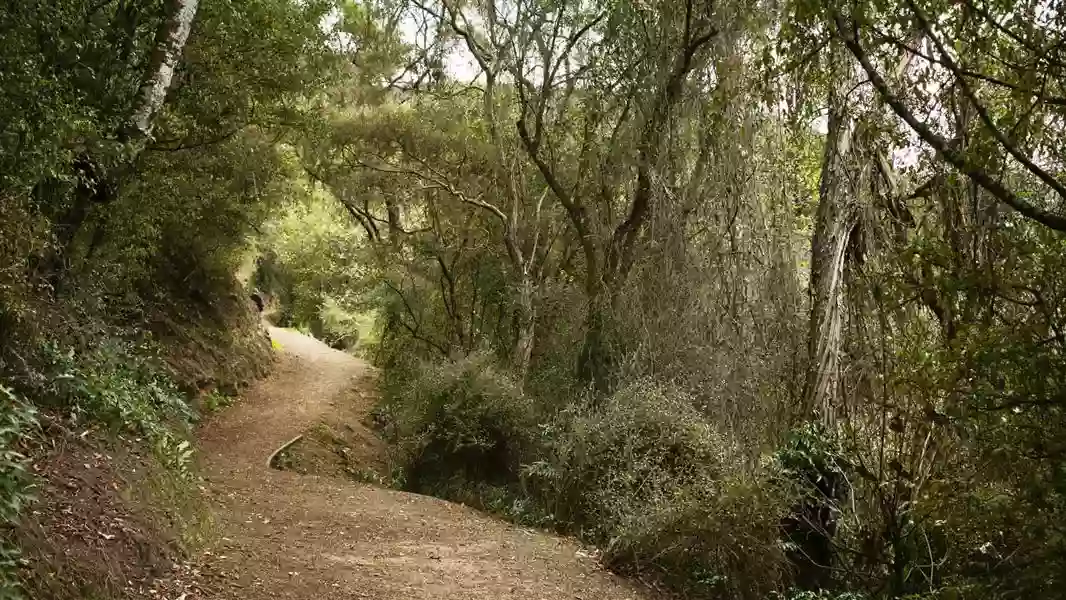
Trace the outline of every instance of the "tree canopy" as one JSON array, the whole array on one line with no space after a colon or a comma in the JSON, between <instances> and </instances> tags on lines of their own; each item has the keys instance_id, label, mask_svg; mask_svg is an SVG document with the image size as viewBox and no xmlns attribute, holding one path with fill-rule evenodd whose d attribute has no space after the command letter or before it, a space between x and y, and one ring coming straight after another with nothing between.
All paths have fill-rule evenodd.
<instances>
[{"instance_id":1,"label":"tree canopy","mask_svg":"<svg viewBox=\"0 0 1066 600\"><path fill-rule=\"evenodd\" d=\"M183 324L210 322L216 345L234 342L223 306L246 293L233 274L254 270L250 284L274 301L271 318L373 359L384 371L379 426L396 453L398 483L586 538L618 572L651 576L693 597L1052 598L1066 583L1066 362L1066 158L1066 18L1055 4L1034 1L642 0L245 0L226 2L106 0L95 3L8 3L0 12L7 29L0 43L0 367L25 396L36 392L17 357L49 336L44 315L62 315L75 345L91 323L178 336Z\"/></svg>"}]
</instances>

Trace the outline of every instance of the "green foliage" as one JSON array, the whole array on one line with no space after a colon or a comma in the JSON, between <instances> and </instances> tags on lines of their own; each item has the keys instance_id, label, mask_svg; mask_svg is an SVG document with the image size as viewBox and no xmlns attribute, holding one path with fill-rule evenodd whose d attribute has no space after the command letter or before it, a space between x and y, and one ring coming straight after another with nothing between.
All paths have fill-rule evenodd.
<instances>
[{"instance_id":1,"label":"green foliage","mask_svg":"<svg viewBox=\"0 0 1066 600\"><path fill-rule=\"evenodd\" d=\"M464 3L457 10L347 0L203 2L151 140L130 142L123 132L164 14L164 2L8 2L0 12L0 371L25 396L83 428L104 426L146 439L170 468L187 476L192 450L182 434L195 417L181 392L237 387L219 372L259 373L270 352L234 276L256 237L256 286L272 297L276 320L345 349L372 350L387 379L381 417L403 485L477 504L518 520L572 532L600 546L614 569L654 573L695 597L760 597L789 584L782 553L797 549L777 528L799 506L824 508L833 514L833 585L891 597L956 593L979 598L1047 597L1066 586L1066 378L1066 246L1060 233L1034 223L1031 215L1055 210L1062 143L1062 17L1039 2L944 3L694 2L523 4ZM846 243L833 249L835 326L811 327L812 258L829 231L817 215L838 220ZM833 398L818 407L833 427L794 424L807 416L806 353L827 332L834 333ZM1005 195L960 176L959 156L1034 208L1028 215L1002 210ZM450 81L449 51L465 43L490 72L462 83ZM847 89L839 107L849 143L822 134L826 95ZM20 454L0 454L4 500L21 503ZM4 405L3 452L10 452L33 415ZM914 142L914 121L928 123L957 156ZM796 600L856 600L857 596L808 589L787 596ZM855 59L887 81L872 92ZM214 391L202 400L208 412L229 402ZM405 39L405 25L421 18L416 39ZM837 200L830 179L847 174ZM575 374L596 380L594 396ZM152 332L160 348L137 345Z\"/></svg>"},{"instance_id":2,"label":"green foliage","mask_svg":"<svg viewBox=\"0 0 1066 600\"><path fill-rule=\"evenodd\" d=\"M234 398L217 390L212 390L201 399L201 405L204 413L209 414L223 409L229 406L234 402Z\"/></svg>"},{"instance_id":3,"label":"green foliage","mask_svg":"<svg viewBox=\"0 0 1066 600\"><path fill-rule=\"evenodd\" d=\"M349 350L371 351L376 343L375 308L368 300L370 287L368 262L372 257L356 232L344 224L337 209L318 194L313 194L268 223L257 242L262 250L254 276L254 286L276 299L280 313L271 316L281 325L305 330L334 347Z\"/></svg>"},{"instance_id":4,"label":"green foliage","mask_svg":"<svg viewBox=\"0 0 1066 600\"><path fill-rule=\"evenodd\" d=\"M206 387L234 393L238 384L262 372L269 359L269 344L233 275L253 236L268 218L305 194L297 159L287 141L315 125L325 87L347 63L324 20L337 4L331 1L251 0L236 2L202 2L149 138L131 135L129 125L146 72L160 53L156 38L171 2L82 2L62 1L5 3L0 9L4 32L0 39L0 377L56 422L78 434L100 429L151 447L163 469L142 487L159 490L158 500L184 527L185 504L194 505L198 494L189 429L196 416L186 400ZM33 415L0 387L0 517L9 522L25 499L19 437ZM5 532L0 554L0 598L13 597L7 578L18 560ZM229 400L217 394L207 397L204 408L214 410Z\"/></svg>"},{"instance_id":5,"label":"green foliage","mask_svg":"<svg viewBox=\"0 0 1066 600\"><path fill-rule=\"evenodd\" d=\"M79 353L72 349L62 350L55 346L47 346L44 351L50 362L44 374L44 397L56 408L67 412L70 422L76 427L84 427L99 423L109 427L112 432L131 434L145 439L165 467L184 478L191 478L193 449L184 437L196 416L157 358L152 358L149 346L110 338L89 351Z\"/></svg>"},{"instance_id":6,"label":"green foliage","mask_svg":"<svg viewBox=\"0 0 1066 600\"><path fill-rule=\"evenodd\" d=\"M35 214L28 199L24 198L0 196L0 224L3 224L0 237L0 264L5 265L0 270L0 335L7 337L14 334L13 329L31 317L34 308L32 298L40 291L35 288L34 281L27 275L34 259L41 256L48 246L47 222Z\"/></svg>"},{"instance_id":7,"label":"green foliage","mask_svg":"<svg viewBox=\"0 0 1066 600\"><path fill-rule=\"evenodd\" d=\"M714 430L692 407L690 399L682 393L665 389L649 382L634 382L604 400L568 410L566 418L543 430L543 439L551 445L552 457L549 463L534 463L525 473L528 487L555 500L553 511L567 528L573 525L599 527L596 537L610 541L613 532L627 530L632 521L683 495L712 491L722 473L723 443Z\"/></svg>"},{"instance_id":8,"label":"green foliage","mask_svg":"<svg viewBox=\"0 0 1066 600\"><path fill-rule=\"evenodd\" d=\"M794 590L785 595L774 594L773 598L780 598L783 600L867 600L867 596L861 593L849 592L843 592L837 593L823 590L813 591Z\"/></svg>"},{"instance_id":9,"label":"green foliage","mask_svg":"<svg viewBox=\"0 0 1066 600\"><path fill-rule=\"evenodd\" d=\"M520 465L530 451L531 437L536 419L532 404L522 396L514 382L494 368L489 357L475 355L456 362L425 366L414 372L392 392L379 412L387 439L396 441L396 460L403 470L404 487L416 491L428 491L446 495L468 484L486 483L505 487L518 482Z\"/></svg>"},{"instance_id":10,"label":"green foliage","mask_svg":"<svg viewBox=\"0 0 1066 600\"><path fill-rule=\"evenodd\" d=\"M161 17L159 9L140 10L141 6L112 3L94 5L95 11L78 2L48 3L9 3L0 9L0 21L5 22L5 34L0 42L0 123L0 188L3 192L32 186L44 177L52 176L64 183L75 181L77 174L66 169L66 164L93 139L117 127L131 103L141 74L129 64L139 62L147 50ZM46 213L57 207L41 206Z\"/></svg>"},{"instance_id":11,"label":"green foliage","mask_svg":"<svg viewBox=\"0 0 1066 600\"><path fill-rule=\"evenodd\" d=\"M1016 597L1020 595L1039 595L1066 585L1061 569L1066 551L1066 534L1061 525L1066 516L1066 471L1062 457L1066 422L1061 401L1066 384L1062 353L1016 330L991 340L983 337L971 341L977 345L966 353L973 370L968 372L969 392L954 416L963 427L953 470L939 475L929 502L920 506L943 526L937 529L946 546L957 551L945 555L945 570L959 574L948 581L964 592L961 597Z\"/></svg>"},{"instance_id":12,"label":"green foliage","mask_svg":"<svg viewBox=\"0 0 1066 600\"><path fill-rule=\"evenodd\" d=\"M815 422L807 422L790 431L784 446L777 451L774 456L782 475L803 487L811 494L817 494L816 487L828 477L835 476L847 477L847 460L844 452L839 443L825 427Z\"/></svg>"},{"instance_id":13,"label":"green foliage","mask_svg":"<svg viewBox=\"0 0 1066 600\"><path fill-rule=\"evenodd\" d=\"M35 409L21 400L7 387L0 385L0 528L4 529L0 539L0 597L17 599L23 598L17 575L20 567L20 551L11 542L6 530L14 524L27 504L33 500L32 489L32 478L27 470L28 458L22 451L29 436L33 433L37 426Z\"/></svg>"},{"instance_id":14,"label":"green foliage","mask_svg":"<svg viewBox=\"0 0 1066 600\"><path fill-rule=\"evenodd\" d=\"M693 408L692 398L680 391L645 381L634 381L603 400L567 412L554 426L542 429L545 458L524 467L524 487L553 517L556 528L576 533L603 548L605 563L622 572L651 573L694 597L720 597L759 598L776 588L783 575L783 561L776 543L776 520L781 513L781 499L768 480L746 483L734 477L726 463L728 451L721 435Z\"/></svg>"},{"instance_id":15,"label":"green foliage","mask_svg":"<svg viewBox=\"0 0 1066 600\"><path fill-rule=\"evenodd\" d=\"M37 425L35 409L21 400L8 388L0 386L0 396L2 400L2 414L0 414L0 499L0 520L8 524L14 520L31 497L28 493L29 485L29 476L26 470L27 457L18 450Z\"/></svg>"}]
</instances>

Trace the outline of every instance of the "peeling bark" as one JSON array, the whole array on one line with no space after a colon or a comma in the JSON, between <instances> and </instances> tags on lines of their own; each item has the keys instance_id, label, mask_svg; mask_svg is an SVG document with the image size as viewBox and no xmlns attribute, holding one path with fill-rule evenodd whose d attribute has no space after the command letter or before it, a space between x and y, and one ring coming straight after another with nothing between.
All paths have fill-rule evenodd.
<instances>
[{"instance_id":1,"label":"peeling bark","mask_svg":"<svg viewBox=\"0 0 1066 600\"><path fill-rule=\"evenodd\" d=\"M838 77L838 83L829 93L829 116L819 191L819 200L811 246L809 294L811 303L810 326L808 337L809 364L805 383L804 402L806 412L814 412L824 423L831 423L840 403L840 360L844 315L844 269L849 241L858 221L858 210L848 186L847 158L850 153L854 124L847 112L845 95L851 84L851 77ZM838 65L847 63L839 60Z\"/></svg>"}]
</instances>

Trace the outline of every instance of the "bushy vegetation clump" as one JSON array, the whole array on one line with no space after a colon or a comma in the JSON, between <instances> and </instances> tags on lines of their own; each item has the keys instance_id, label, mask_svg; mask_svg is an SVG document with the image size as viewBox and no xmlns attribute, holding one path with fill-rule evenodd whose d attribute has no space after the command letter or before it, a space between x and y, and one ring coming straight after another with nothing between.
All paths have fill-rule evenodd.
<instances>
[{"instance_id":1,"label":"bushy vegetation clump","mask_svg":"<svg viewBox=\"0 0 1066 600\"><path fill-rule=\"evenodd\" d=\"M777 528L774 519L782 516L784 494L767 478L760 483L744 482L729 464L725 439L692 405L692 399L680 391L638 380L600 401L590 398L561 410L552 410L552 403L522 393L514 379L483 354L437 364L422 364L405 374L390 391L377 413L385 437L392 441L394 480L405 489L438 495L504 514L517 521L572 534L601 548L603 561L620 572L653 574L701 598L730 593L733 597L760 598L783 580L784 561L776 545Z\"/></svg>"},{"instance_id":2,"label":"bushy vegetation clump","mask_svg":"<svg viewBox=\"0 0 1066 600\"><path fill-rule=\"evenodd\" d=\"M515 382L493 365L491 359L483 355L473 355L451 363L419 365L396 383L393 393L377 412L387 439L395 441L393 462L399 467L402 485L412 490L453 496L463 491L464 486L483 484L507 489L518 483L523 462L536 451L533 447L537 408L521 394Z\"/></svg>"},{"instance_id":3,"label":"bushy vegetation clump","mask_svg":"<svg viewBox=\"0 0 1066 600\"><path fill-rule=\"evenodd\" d=\"M24 507L33 501L33 483L28 469L29 457L25 453L30 446L38 425L35 408L14 394L12 390L0 384L0 598L18 598L22 592L18 576L21 565L21 552L11 531Z\"/></svg>"}]
</instances>

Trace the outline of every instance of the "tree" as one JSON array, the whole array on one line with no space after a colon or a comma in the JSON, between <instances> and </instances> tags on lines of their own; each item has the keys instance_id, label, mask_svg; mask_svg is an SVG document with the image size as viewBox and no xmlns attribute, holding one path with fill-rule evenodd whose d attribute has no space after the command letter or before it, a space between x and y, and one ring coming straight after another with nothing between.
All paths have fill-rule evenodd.
<instances>
[{"instance_id":1,"label":"tree","mask_svg":"<svg viewBox=\"0 0 1066 600\"><path fill-rule=\"evenodd\" d=\"M197 13L198 0L169 0L165 4L163 19L156 33L151 56L144 70L142 80L129 113L118 131L112 133L111 141L119 143L117 156L98 156L91 153L78 158L73 165L79 176L70 206L56 221L56 255L53 260L52 282L57 292L63 273L62 261L67 259L73 242L86 220L93 205L111 203L131 167L144 149L161 108L171 87L175 70L186 44Z\"/></svg>"},{"instance_id":2,"label":"tree","mask_svg":"<svg viewBox=\"0 0 1066 600\"><path fill-rule=\"evenodd\" d=\"M932 2L927 6L907 0L888 24L878 23L875 15L845 12L830 4L833 29L868 75L875 90L905 124L943 160L1001 202L1025 216L1057 231L1066 231L1066 220L1055 206L1066 198L1066 186L1059 180L1060 116L1064 103L1056 95L1061 88L1062 63L1057 51L1062 34L1054 17L1037 17L1038 7L1034 2L1003 6L966 2L950 8ZM967 125L966 135L984 139L994 153L1002 155L1013 166L1011 178L996 174L984 158L961 149L955 136L941 132L934 119L920 116L905 94L893 89L867 48L867 36L881 47L901 48L921 58L928 65L921 84L935 88L957 88L977 117L973 125ZM990 103L1006 94L1029 105L1018 115L995 115ZM956 50L961 47L975 48L984 56L967 68ZM893 29L920 32L916 46L892 33ZM1003 23L1020 18L1030 23L1017 30ZM941 25L935 25L930 13L943 17ZM944 39L953 39L956 49L950 49Z\"/></svg>"},{"instance_id":3,"label":"tree","mask_svg":"<svg viewBox=\"0 0 1066 600\"><path fill-rule=\"evenodd\" d=\"M600 8L565 2L545 7L523 5L505 9L494 2L480 2L467 10L445 1L439 11L424 4L418 5L457 34L478 64L485 82L483 93L490 130L500 146L495 91L500 84L511 87L505 99L511 108L502 113L513 118L522 147L567 218L583 254L587 310L586 333L577 370L602 391L609 386L612 357L608 332L611 306L625 282L638 253L639 239L668 175L659 173L665 154L665 142L678 118L677 109L685 99L689 77L706 65L708 47L718 33L716 6L688 2L664 2L657 5L658 15L643 7L616 5ZM476 28L466 10L476 11L481 25Z\"/></svg>"}]
</instances>

